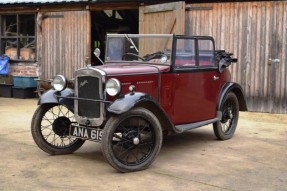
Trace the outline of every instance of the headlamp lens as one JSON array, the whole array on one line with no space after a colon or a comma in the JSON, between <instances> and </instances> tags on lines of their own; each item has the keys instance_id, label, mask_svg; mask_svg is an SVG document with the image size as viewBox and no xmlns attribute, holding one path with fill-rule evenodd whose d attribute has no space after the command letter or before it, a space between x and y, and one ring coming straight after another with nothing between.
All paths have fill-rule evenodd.
<instances>
[{"instance_id":1,"label":"headlamp lens","mask_svg":"<svg viewBox=\"0 0 287 191\"><path fill-rule=\"evenodd\" d=\"M119 94L121 90L121 83L119 82L120 81L114 78L112 78L108 80L106 84L106 90L107 94L111 96L115 96Z\"/></svg>"},{"instance_id":2,"label":"headlamp lens","mask_svg":"<svg viewBox=\"0 0 287 191\"><path fill-rule=\"evenodd\" d=\"M67 82L66 78L62 75L56 75L53 79L52 84L53 88L58 91L61 91L65 89L66 88Z\"/></svg>"}]
</instances>

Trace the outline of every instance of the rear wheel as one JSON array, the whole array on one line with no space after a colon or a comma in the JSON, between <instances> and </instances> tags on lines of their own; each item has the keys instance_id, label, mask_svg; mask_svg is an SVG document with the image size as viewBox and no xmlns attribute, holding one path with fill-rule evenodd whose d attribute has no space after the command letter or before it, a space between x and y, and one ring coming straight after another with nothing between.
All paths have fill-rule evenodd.
<instances>
[{"instance_id":1,"label":"rear wheel","mask_svg":"<svg viewBox=\"0 0 287 191\"><path fill-rule=\"evenodd\" d=\"M213 126L214 132L217 138L221 140L226 140L232 138L234 134L236 129L239 116L239 107L238 100L235 94L231 92L232 93L228 93L224 99L224 100L220 109L222 112L222 119L219 121L213 124Z\"/></svg>"},{"instance_id":2,"label":"rear wheel","mask_svg":"<svg viewBox=\"0 0 287 191\"><path fill-rule=\"evenodd\" d=\"M149 111L143 108L137 108L125 113L118 116L112 116L108 121L105 126L103 130L102 143L102 151L104 156L111 166L121 172L130 172L137 171L145 169L152 163L159 152L162 144L162 132L160 124L156 117Z\"/></svg>"},{"instance_id":3,"label":"rear wheel","mask_svg":"<svg viewBox=\"0 0 287 191\"><path fill-rule=\"evenodd\" d=\"M52 155L63 154L67 154L72 153L82 146L85 141L80 139L74 138L69 136L69 128L71 123L75 121L73 112L66 108L65 106L56 104L46 104L38 107L34 114L32 121L31 128L32 135L35 142L38 146L40 148L44 151Z\"/></svg>"}]
</instances>

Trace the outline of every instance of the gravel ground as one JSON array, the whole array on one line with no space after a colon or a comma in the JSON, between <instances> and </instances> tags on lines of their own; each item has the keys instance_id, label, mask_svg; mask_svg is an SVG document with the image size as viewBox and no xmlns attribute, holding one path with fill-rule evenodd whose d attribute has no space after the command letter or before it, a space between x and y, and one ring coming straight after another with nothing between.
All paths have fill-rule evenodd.
<instances>
[{"instance_id":1,"label":"gravel ground","mask_svg":"<svg viewBox=\"0 0 287 191\"><path fill-rule=\"evenodd\" d=\"M233 139L226 141L217 141L210 125L184 133L170 136L165 139L160 153L148 170L132 173L118 173L106 162L102 156L99 143L87 142L77 151L72 155L51 156L43 152L35 145L30 132L30 125L32 116L37 106L37 99L20 99L0 98L0 117L1 121L0 132L0 148L1 152L0 175L0 190L10 191L15 190L103 190L165 190L266 190L287 190L287 115L282 115L244 112L240 114L238 128Z\"/></svg>"}]
</instances>

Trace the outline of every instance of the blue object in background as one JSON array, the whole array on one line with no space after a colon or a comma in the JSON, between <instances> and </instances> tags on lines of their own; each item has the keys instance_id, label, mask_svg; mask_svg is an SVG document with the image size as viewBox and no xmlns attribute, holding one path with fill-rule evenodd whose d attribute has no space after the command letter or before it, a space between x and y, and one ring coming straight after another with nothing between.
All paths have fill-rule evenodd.
<instances>
[{"instance_id":1,"label":"blue object in background","mask_svg":"<svg viewBox=\"0 0 287 191\"><path fill-rule=\"evenodd\" d=\"M10 58L8 56L4 55L2 56L0 56L0 75L8 75L9 69L8 63L9 63Z\"/></svg>"},{"instance_id":2,"label":"blue object in background","mask_svg":"<svg viewBox=\"0 0 287 191\"><path fill-rule=\"evenodd\" d=\"M37 87L37 81L35 79L39 78L38 77L26 76L13 76L13 83L15 87L29 88L33 87Z\"/></svg>"}]
</instances>

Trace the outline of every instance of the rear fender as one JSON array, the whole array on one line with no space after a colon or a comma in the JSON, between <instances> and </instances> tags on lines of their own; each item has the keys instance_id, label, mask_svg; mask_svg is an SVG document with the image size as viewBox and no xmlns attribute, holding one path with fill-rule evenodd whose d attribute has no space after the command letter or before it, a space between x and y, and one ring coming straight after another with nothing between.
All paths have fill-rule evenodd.
<instances>
[{"instance_id":1,"label":"rear fender","mask_svg":"<svg viewBox=\"0 0 287 191\"><path fill-rule=\"evenodd\" d=\"M74 101L73 99L57 98L55 95L55 94L62 97L74 97L74 92L72 89L68 88L66 88L66 89L60 92L57 91L53 89L51 89L44 93L40 98L38 102L38 105L48 104L52 104L52 103L56 104L60 104L66 106L69 110L74 111Z\"/></svg>"},{"instance_id":2,"label":"rear fender","mask_svg":"<svg viewBox=\"0 0 287 191\"><path fill-rule=\"evenodd\" d=\"M247 105L246 103L244 94L242 88L239 84L231 82L229 83L228 83L222 88L220 96L218 101L217 110L220 110L220 108L222 104L224 98L229 92L233 92L237 97L239 104L239 110L242 111L247 111Z\"/></svg>"}]
</instances>

